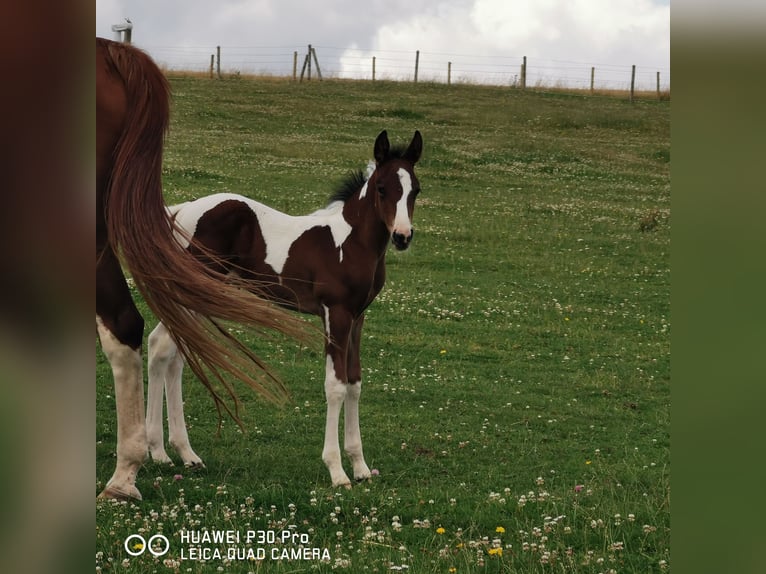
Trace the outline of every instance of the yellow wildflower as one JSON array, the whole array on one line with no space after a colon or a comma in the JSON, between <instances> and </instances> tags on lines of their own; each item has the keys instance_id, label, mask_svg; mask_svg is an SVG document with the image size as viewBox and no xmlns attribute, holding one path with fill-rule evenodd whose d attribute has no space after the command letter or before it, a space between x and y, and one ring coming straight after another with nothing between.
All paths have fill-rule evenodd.
<instances>
[{"instance_id":1,"label":"yellow wildflower","mask_svg":"<svg viewBox=\"0 0 766 574\"><path fill-rule=\"evenodd\" d=\"M444 534L446 532L444 528L443 527L439 527L436 529L436 533L439 534Z\"/></svg>"},{"instance_id":2,"label":"yellow wildflower","mask_svg":"<svg viewBox=\"0 0 766 574\"><path fill-rule=\"evenodd\" d=\"M496 532L499 533L505 533L505 528L501 526L499 526L496 528Z\"/></svg>"}]
</instances>

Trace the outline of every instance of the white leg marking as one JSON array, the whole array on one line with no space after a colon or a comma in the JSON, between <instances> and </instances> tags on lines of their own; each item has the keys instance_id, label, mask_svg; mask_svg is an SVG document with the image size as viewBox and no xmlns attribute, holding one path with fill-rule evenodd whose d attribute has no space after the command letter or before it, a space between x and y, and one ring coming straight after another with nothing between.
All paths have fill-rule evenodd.
<instances>
[{"instance_id":1,"label":"white leg marking","mask_svg":"<svg viewBox=\"0 0 766 574\"><path fill-rule=\"evenodd\" d=\"M324 447L322 457L330 473L333 486L350 486L351 482L342 467L339 440L339 434L340 412L346 397L347 385L338 379L335 373L332 357L328 354L326 358L326 367L325 390L327 405L327 412Z\"/></svg>"},{"instance_id":2,"label":"white leg marking","mask_svg":"<svg viewBox=\"0 0 766 574\"><path fill-rule=\"evenodd\" d=\"M361 391L361 380L356 383L348 385L344 407L345 423L344 428L345 432L344 443L345 450L352 460L354 479L359 480L370 478L371 474L369 469L364 459L360 429L359 420L359 410L358 408Z\"/></svg>"},{"instance_id":3,"label":"white leg marking","mask_svg":"<svg viewBox=\"0 0 766 574\"><path fill-rule=\"evenodd\" d=\"M195 453L190 444L183 411L182 384L182 375L184 364L182 354L178 353L168 368L165 384L165 389L168 413L169 443L179 455L186 467L205 467L204 463L199 456Z\"/></svg>"},{"instance_id":4,"label":"white leg marking","mask_svg":"<svg viewBox=\"0 0 766 574\"><path fill-rule=\"evenodd\" d=\"M97 316L97 326L102 348L111 366L114 378L117 413L117 462L115 471L104 490L104 494L131 497L141 500L142 496L135 485L136 476L147 454L147 441L145 423L142 366L142 360L140 352L120 343Z\"/></svg>"},{"instance_id":5,"label":"white leg marking","mask_svg":"<svg viewBox=\"0 0 766 574\"><path fill-rule=\"evenodd\" d=\"M172 463L165 451L163 436L162 408L163 386L166 394L169 434L169 442L181 457L185 466L204 466L202 461L192 448L189 442L183 411L182 386L183 358L164 325L160 324L149 336L149 402L147 410L147 429L149 440L150 452L154 461Z\"/></svg>"},{"instance_id":6,"label":"white leg marking","mask_svg":"<svg viewBox=\"0 0 766 574\"><path fill-rule=\"evenodd\" d=\"M160 323L151 333L148 338L148 387L146 421L148 445L151 458L156 462L168 464L173 464L166 452L164 445L163 400L164 386L168 368L177 350L165 327Z\"/></svg>"}]
</instances>

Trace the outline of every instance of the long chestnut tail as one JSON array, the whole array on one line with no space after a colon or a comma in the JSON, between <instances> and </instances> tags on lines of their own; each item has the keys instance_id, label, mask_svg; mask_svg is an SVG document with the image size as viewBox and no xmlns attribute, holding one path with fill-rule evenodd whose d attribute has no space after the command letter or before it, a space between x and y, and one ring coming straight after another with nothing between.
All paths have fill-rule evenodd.
<instances>
[{"instance_id":1,"label":"long chestnut tail","mask_svg":"<svg viewBox=\"0 0 766 574\"><path fill-rule=\"evenodd\" d=\"M262 360L231 334L222 321L230 321L264 330L276 330L292 338L307 340L306 322L249 292L255 289L252 284L237 283L204 265L180 246L174 237L174 224L170 219L163 200L161 179L163 146L169 120L169 86L165 77L152 60L143 52L125 44L103 41L108 47L108 62L121 77L126 90L127 110L123 131L115 150L114 165L106 205L106 218L111 246L122 259L151 310L168 328L195 374L211 392L219 412L224 409L237 420L237 397L224 372L243 381L266 398L279 402L287 398L287 390ZM236 406L234 413L222 399L210 376L221 383Z\"/></svg>"}]
</instances>

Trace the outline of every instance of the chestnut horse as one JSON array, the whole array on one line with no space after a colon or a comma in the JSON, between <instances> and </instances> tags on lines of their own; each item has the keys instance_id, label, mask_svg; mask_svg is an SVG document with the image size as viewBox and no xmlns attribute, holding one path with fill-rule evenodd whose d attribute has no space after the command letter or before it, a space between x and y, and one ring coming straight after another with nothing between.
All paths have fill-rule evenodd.
<instances>
[{"instance_id":1,"label":"chestnut horse","mask_svg":"<svg viewBox=\"0 0 766 574\"><path fill-rule=\"evenodd\" d=\"M370 472L363 455L358 409L361 387L360 342L365 310L383 288L385 280L385 255L390 241L399 250L407 249L413 236L412 217L415 199L421 188L413 169L422 152L422 137L417 131L408 147L391 149L385 130L377 138L374 145L375 164L370 165L367 178L360 172L352 175L339 190L326 208L302 217L289 216L246 197L229 193L216 194L169 208L177 223L194 239L188 250L221 272L229 272L263 285L265 296L290 309L319 316L323 321L326 334L325 388L327 412L323 458L334 486L350 486L350 481L342 466L338 432L340 412L343 406L345 419L344 447L351 459L355 480L370 478ZM169 441L187 466L201 465L202 461L191 448L184 422L181 388L183 360L162 322L149 336L149 387L146 419L150 453L155 461L171 463L164 447L162 414L164 384L168 411ZM199 251L199 244L215 255L214 261Z\"/></svg>"},{"instance_id":2,"label":"chestnut horse","mask_svg":"<svg viewBox=\"0 0 766 574\"><path fill-rule=\"evenodd\" d=\"M211 391L217 407L235 415L217 393L209 376L220 383L237 405L234 393L223 375L227 372L251 385L256 391L275 399L283 398L286 392L255 355L230 335L219 321L232 320L260 328L277 329L293 337L305 337L305 330L293 315L253 294L257 287L249 284L245 291L180 247L163 200L161 177L163 144L169 121L169 85L151 58L133 46L96 38L97 199L96 228L96 322L100 343L113 371L117 414L117 466L100 497L142 498L134 482L148 451L145 423L141 348L144 322L133 301L120 262L128 269L147 304L169 331L195 373Z\"/></svg>"}]
</instances>

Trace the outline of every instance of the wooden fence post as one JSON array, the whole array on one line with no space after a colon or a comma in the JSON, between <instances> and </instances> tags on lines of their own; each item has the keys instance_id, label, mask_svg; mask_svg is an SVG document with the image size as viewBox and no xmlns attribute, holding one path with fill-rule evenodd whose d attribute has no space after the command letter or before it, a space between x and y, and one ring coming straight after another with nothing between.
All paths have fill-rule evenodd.
<instances>
[{"instance_id":1,"label":"wooden fence post","mask_svg":"<svg viewBox=\"0 0 766 574\"><path fill-rule=\"evenodd\" d=\"M215 55L211 53L210 60L209 75L210 79L214 79L214 69Z\"/></svg>"},{"instance_id":2,"label":"wooden fence post","mask_svg":"<svg viewBox=\"0 0 766 574\"><path fill-rule=\"evenodd\" d=\"M320 81L322 81L322 76L321 71L316 54L316 50L312 47L311 50L311 54L313 57L315 64L316 68L317 76Z\"/></svg>"},{"instance_id":3,"label":"wooden fence post","mask_svg":"<svg viewBox=\"0 0 766 574\"><path fill-rule=\"evenodd\" d=\"M310 81L311 79L311 58L312 48L311 44L308 45L307 60L308 65L307 68L307 80Z\"/></svg>"},{"instance_id":4,"label":"wooden fence post","mask_svg":"<svg viewBox=\"0 0 766 574\"><path fill-rule=\"evenodd\" d=\"M527 62L527 58L525 55L523 58L523 62L521 68L521 88L523 91L526 87L526 80Z\"/></svg>"},{"instance_id":5,"label":"wooden fence post","mask_svg":"<svg viewBox=\"0 0 766 574\"><path fill-rule=\"evenodd\" d=\"M590 92L592 96L594 93L594 83L595 71L595 67L591 67L590 82Z\"/></svg>"},{"instance_id":6,"label":"wooden fence post","mask_svg":"<svg viewBox=\"0 0 766 574\"><path fill-rule=\"evenodd\" d=\"M217 46L216 52L217 56L217 65L216 63L217 75L218 79L221 79L221 47Z\"/></svg>"},{"instance_id":7,"label":"wooden fence post","mask_svg":"<svg viewBox=\"0 0 766 574\"><path fill-rule=\"evenodd\" d=\"M657 71L656 76L656 85L657 99L661 101L660 81L660 73L661 72Z\"/></svg>"},{"instance_id":8,"label":"wooden fence post","mask_svg":"<svg viewBox=\"0 0 766 574\"><path fill-rule=\"evenodd\" d=\"M297 70L298 52L294 50L293 65L293 81L297 81Z\"/></svg>"},{"instance_id":9,"label":"wooden fence post","mask_svg":"<svg viewBox=\"0 0 766 574\"><path fill-rule=\"evenodd\" d=\"M376 79L376 58L374 55L372 58L372 81L374 82Z\"/></svg>"},{"instance_id":10,"label":"wooden fence post","mask_svg":"<svg viewBox=\"0 0 766 574\"><path fill-rule=\"evenodd\" d=\"M451 72L452 62L448 62L448 69L447 82L448 86L451 85Z\"/></svg>"},{"instance_id":11,"label":"wooden fence post","mask_svg":"<svg viewBox=\"0 0 766 574\"><path fill-rule=\"evenodd\" d=\"M635 74L636 66L632 65L631 81L630 88L630 100L628 100L632 103L634 102L635 88Z\"/></svg>"},{"instance_id":12,"label":"wooden fence post","mask_svg":"<svg viewBox=\"0 0 766 574\"><path fill-rule=\"evenodd\" d=\"M417 50L416 53L415 69L414 82L417 83L418 81L419 61L419 50Z\"/></svg>"},{"instance_id":13,"label":"wooden fence post","mask_svg":"<svg viewBox=\"0 0 766 574\"><path fill-rule=\"evenodd\" d=\"M302 82L307 68L308 66L310 69L310 59L309 54L306 54L302 68L299 82Z\"/></svg>"}]
</instances>

